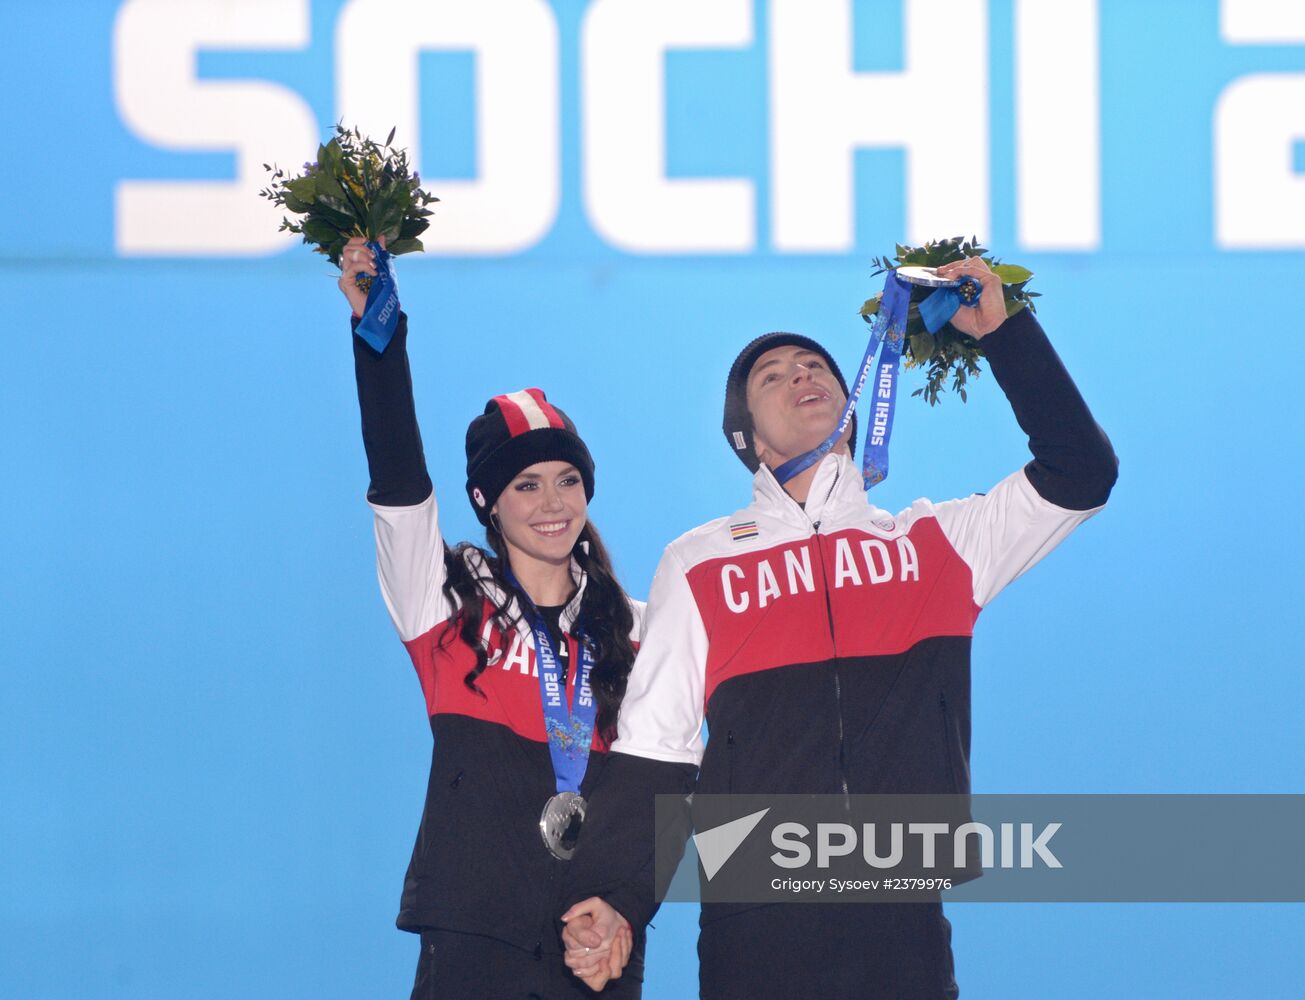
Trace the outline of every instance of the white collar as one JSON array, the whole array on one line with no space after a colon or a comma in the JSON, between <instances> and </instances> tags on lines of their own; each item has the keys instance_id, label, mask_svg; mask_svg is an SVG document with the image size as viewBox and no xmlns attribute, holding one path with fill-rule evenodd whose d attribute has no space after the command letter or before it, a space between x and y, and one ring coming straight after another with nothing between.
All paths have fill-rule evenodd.
<instances>
[{"instance_id":1,"label":"white collar","mask_svg":"<svg viewBox=\"0 0 1305 1000\"><path fill-rule=\"evenodd\" d=\"M781 517L791 512L805 523L816 523L823 519L827 510L844 503L868 504L862 485L860 472L846 452L840 450L825 455L820 461L810 487L805 505L800 506L776 479L772 470L763 463L754 476L753 489L754 503L774 509Z\"/></svg>"},{"instance_id":2,"label":"white collar","mask_svg":"<svg viewBox=\"0 0 1305 1000\"><path fill-rule=\"evenodd\" d=\"M496 606L501 606L508 600L507 612L510 618L515 618L518 633L533 640L533 632L523 613L515 594L509 595L497 582L478 549L470 546L466 551L464 559L480 590ZM569 633L577 617L587 580L587 575L573 555L570 564L571 576L576 585L575 593L563 608L559 622L561 630Z\"/></svg>"}]
</instances>

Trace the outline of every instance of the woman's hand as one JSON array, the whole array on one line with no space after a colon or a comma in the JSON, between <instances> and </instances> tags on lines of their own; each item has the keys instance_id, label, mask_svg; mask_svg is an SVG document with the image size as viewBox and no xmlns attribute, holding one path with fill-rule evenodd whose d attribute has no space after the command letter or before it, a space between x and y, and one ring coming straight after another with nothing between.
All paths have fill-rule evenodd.
<instances>
[{"instance_id":1,"label":"woman's hand","mask_svg":"<svg viewBox=\"0 0 1305 1000\"><path fill-rule=\"evenodd\" d=\"M977 306L959 308L950 321L952 326L976 339L980 339L1000 326L1007 319L1002 281L981 257L969 257L962 261L957 261L942 265L935 270L939 278L958 279L971 278L978 282L982 293Z\"/></svg>"},{"instance_id":2,"label":"woman's hand","mask_svg":"<svg viewBox=\"0 0 1305 1000\"><path fill-rule=\"evenodd\" d=\"M361 317L365 310L368 295L357 286L356 277L360 273L376 277L375 255L367 245L367 240L363 237L354 237L346 245L341 256L341 264L342 274L337 283L349 302L355 316ZM386 248L385 238L381 235L379 242L382 249Z\"/></svg>"},{"instance_id":3,"label":"woman's hand","mask_svg":"<svg viewBox=\"0 0 1305 1000\"><path fill-rule=\"evenodd\" d=\"M566 951L564 959L568 967L595 992L601 991L608 981L620 977L632 951L633 933L629 923L620 913L599 897L592 897L573 906L561 919L566 925L563 934Z\"/></svg>"}]
</instances>

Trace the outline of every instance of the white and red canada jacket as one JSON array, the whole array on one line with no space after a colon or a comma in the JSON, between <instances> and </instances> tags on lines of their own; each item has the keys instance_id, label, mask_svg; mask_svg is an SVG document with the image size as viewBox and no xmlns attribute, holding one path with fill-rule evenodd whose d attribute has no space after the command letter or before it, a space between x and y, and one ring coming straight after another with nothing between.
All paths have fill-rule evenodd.
<instances>
[{"instance_id":1,"label":"white and red canada jacket","mask_svg":"<svg viewBox=\"0 0 1305 1000\"><path fill-rule=\"evenodd\" d=\"M472 549L467 564L481 580L488 664L472 691L463 680L476 664L475 651L459 637L456 608L444 593L444 543L439 530L434 494L419 504L400 508L373 503L380 583L386 605L416 670L435 742L422 822L405 881L398 926L410 930L437 927L488 935L528 948L553 945L547 934L565 908L567 863L552 858L539 835L539 817L556 786L545 728L534 634L511 598L515 627L505 631L492 626L491 614L506 599ZM572 561L577 592L561 613L560 626L571 663L579 662L579 641L573 631L586 583L585 573ZM598 776L608 748L596 730L581 790L586 791ZM570 670L565 683L568 704L575 705L578 670ZM636 641L644 604L631 600Z\"/></svg>"},{"instance_id":2,"label":"white and red canada jacket","mask_svg":"<svg viewBox=\"0 0 1305 1000\"><path fill-rule=\"evenodd\" d=\"M1020 469L987 493L937 504L921 499L896 515L869 504L858 470L847 454L827 455L818 467L804 510L763 466L755 476L752 504L677 538L666 550L654 580L638 669L631 676L614 751L658 760L702 765L698 788L705 792L963 792L968 790L969 648L974 625L982 607L1099 509L1067 510L1041 498ZM704 755L703 724L707 719L712 737Z\"/></svg>"},{"instance_id":3,"label":"white and red canada jacket","mask_svg":"<svg viewBox=\"0 0 1305 1000\"><path fill-rule=\"evenodd\" d=\"M378 576L387 609L417 672L434 741L422 818L404 884L398 926L411 931L439 928L491 936L526 949L558 949L559 917L576 897L568 887L569 864L552 857L539 835L540 813L557 790L546 734L533 633L512 602L510 615L517 625L505 630L490 625L492 610L506 598L473 549L466 563L481 584L488 663L472 691L463 680L476 664L475 650L459 637L455 605L444 591L446 548L418 431L406 350L407 318L404 313L388 350L379 355L355 335L353 345L363 433L371 480L367 498L374 515ZM572 629L587 585L584 572L572 561L577 592L561 613L559 624L571 663L579 662L579 645ZM581 791L588 792L600 774L609 749L596 731ZM609 866L622 844L591 846L590 858ZM644 604L630 599L637 641ZM567 677L567 703L575 704L577 670ZM636 974L642 960L638 953L632 959Z\"/></svg>"},{"instance_id":4,"label":"white and red canada jacket","mask_svg":"<svg viewBox=\"0 0 1305 1000\"><path fill-rule=\"evenodd\" d=\"M804 508L788 494L765 465L754 475L751 505L689 532L668 545L651 587L640 651L628 683L607 779L620 785L598 790L590 816L605 838L622 836L608 826L618 816L638 817L642 832L626 826L625 840L651 836L653 814L629 791L643 782L644 793L686 791L685 770L701 765L695 788L702 793L969 793L971 636L978 614L1004 587L1034 565L1104 504L1116 477L1117 459L1034 317L1022 311L983 340L989 365L1029 438L1035 459L985 493L940 503L922 499L894 515L869 503L857 468L845 453L827 455L819 465ZM652 884L646 873L630 876L651 896ZM608 871L603 890L620 882Z\"/></svg>"}]
</instances>

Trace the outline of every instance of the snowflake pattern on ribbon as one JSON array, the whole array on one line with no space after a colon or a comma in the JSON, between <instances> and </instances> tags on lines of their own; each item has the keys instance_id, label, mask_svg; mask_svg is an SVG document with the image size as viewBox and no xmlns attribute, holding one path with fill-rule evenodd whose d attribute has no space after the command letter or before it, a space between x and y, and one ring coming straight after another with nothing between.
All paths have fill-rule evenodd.
<instances>
[{"instance_id":1,"label":"snowflake pattern on ribbon","mask_svg":"<svg viewBox=\"0 0 1305 1000\"><path fill-rule=\"evenodd\" d=\"M566 721L554 718L546 718L546 735L551 745L555 746L571 759L577 759L582 755L587 756L592 744L593 726L574 716Z\"/></svg>"}]
</instances>

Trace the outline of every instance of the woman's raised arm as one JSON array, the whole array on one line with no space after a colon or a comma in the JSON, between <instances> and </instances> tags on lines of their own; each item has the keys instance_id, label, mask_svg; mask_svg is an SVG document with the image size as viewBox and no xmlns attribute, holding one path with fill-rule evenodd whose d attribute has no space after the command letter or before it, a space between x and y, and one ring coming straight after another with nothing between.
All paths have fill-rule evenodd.
<instances>
[{"instance_id":1,"label":"woman's raised arm","mask_svg":"<svg viewBox=\"0 0 1305 1000\"><path fill-rule=\"evenodd\" d=\"M427 471L416 414L406 346L407 316L401 312L397 328L386 350L380 354L356 335L352 338L363 438L371 478L366 500L374 511L379 577L383 595L397 630L405 644L419 637L447 618L452 610L442 588L445 579L444 554L432 484ZM353 326L355 330L367 299L355 283L357 273L376 274L372 253L361 237L351 240L342 254L340 287L354 311Z\"/></svg>"}]
</instances>

